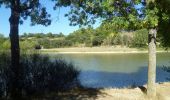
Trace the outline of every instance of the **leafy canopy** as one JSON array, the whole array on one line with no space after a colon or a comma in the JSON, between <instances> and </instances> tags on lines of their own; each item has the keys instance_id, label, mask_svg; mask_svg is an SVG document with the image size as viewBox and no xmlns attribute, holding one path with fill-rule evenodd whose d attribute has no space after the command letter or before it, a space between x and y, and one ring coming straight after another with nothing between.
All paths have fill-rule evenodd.
<instances>
[{"instance_id":1,"label":"leafy canopy","mask_svg":"<svg viewBox=\"0 0 170 100\"><path fill-rule=\"evenodd\" d=\"M158 14L162 8L161 7L165 4L167 5L164 7L163 8L167 9L168 4L165 3L169 1L167 0L159 1L161 0L54 0L52 1L56 1L56 7L60 7L62 6L66 7L68 6L72 9L66 15L69 19L71 21L71 25L75 25L79 24L82 25L86 25L90 23L94 23L96 18L101 18L104 20L112 21L115 25L124 26L122 27L138 28L144 27L146 28L157 27L158 25L158 20L160 16L158 16ZM160 13L165 17L167 17L167 14L163 13Z\"/></svg>"},{"instance_id":2,"label":"leafy canopy","mask_svg":"<svg viewBox=\"0 0 170 100\"><path fill-rule=\"evenodd\" d=\"M140 14L139 8L138 10L136 7L139 3L140 4L143 6L144 3L139 0L55 0L57 1L56 6L62 7L60 6L68 6L72 9L66 15L69 19L71 21L71 25L86 25L95 23L95 19L100 18L103 20L110 21L112 21L116 24L114 25L118 25L122 27L128 27L129 25L130 24L137 27L136 22L140 21L138 22L140 23L141 12ZM138 25L140 25L139 23Z\"/></svg>"},{"instance_id":3,"label":"leafy canopy","mask_svg":"<svg viewBox=\"0 0 170 100\"><path fill-rule=\"evenodd\" d=\"M24 20L26 20L29 16L30 18L32 23L30 24L32 25L41 24L46 26L51 24L51 20L48 18L50 18L50 14L47 13L46 9L47 8L42 5L41 4L40 0L0 0L0 5L4 5L6 8L10 8L10 9L15 11L15 12L19 13L20 19L20 24L22 24Z\"/></svg>"},{"instance_id":4,"label":"leafy canopy","mask_svg":"<svg viewBox=\"0 0 170 100\"><path fill-rule=\"evenodd\" d=\"M100 18L107 23L111 23L118 29L133 30L145 28L149 29L153 28L157 29L159 34L161 35L165 45L170 45L170 40L167 38L170 38L170 32L169 28L170 20L170 1L168 0L54 0L52 1L56 1L56 7L60 7L62 6L66 7L70 7L71 10L66 15L71 22L70 25L83 25L94 24L96 19Z\"/></svg>"}]
</instances>

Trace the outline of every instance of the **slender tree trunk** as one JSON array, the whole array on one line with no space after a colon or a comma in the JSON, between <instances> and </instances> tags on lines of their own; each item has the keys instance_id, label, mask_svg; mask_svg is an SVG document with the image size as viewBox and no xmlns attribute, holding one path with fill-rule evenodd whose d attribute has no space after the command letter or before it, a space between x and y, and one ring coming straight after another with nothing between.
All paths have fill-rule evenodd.
<instances>
[{"instance_id":1,"label":"slender tree trunk","mask_svg":"<svg viewBox=\"0 0 170 100\"><path fill-rule=\"evenodd\" d=\"M18 30L19 32L19 21L20 17L18 16L20 16L17 10L11 9L11 15L9 19L10 25L10 34L11 50L11 64L10 68L11 70L10 81L9 85L10 83L10 95L12 99L13 100L19 100L19 99L21 96L21 88L19 82L21 76L20 75L20 64L19 66L20 58L20 54L19 41L19 37L18 32L19 34Z\"/></svg>"},{"instance_id":2,"label":"slender tree trunk","mask_svg":"<svg viewBox=\"0 0 170 100\"><path fill-rule=\"evenodd\" d=\"M148 87L147 91L147 95L150 97L155 97L156 95L156 81L155 83L156 79L156 36L157 30L155 29L151 29L149 30L148 41L149 45L148 49L149 53L149 57L148 72L148 80L147 89Z\"/></svg>"}]
</instances>

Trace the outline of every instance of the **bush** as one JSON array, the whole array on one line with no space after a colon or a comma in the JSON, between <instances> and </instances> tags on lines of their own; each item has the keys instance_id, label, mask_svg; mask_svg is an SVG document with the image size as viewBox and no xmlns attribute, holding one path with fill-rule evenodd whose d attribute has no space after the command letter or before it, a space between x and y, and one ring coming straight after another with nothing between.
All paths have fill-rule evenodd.
<instances>
[{"instance_id":1,"label":"bush","mask_svg":"<svg viewBox=\"0 0 170 100\"><path fill-rule=\"evenodd\" d=\"M24 41L20 41L20 48L22 51L31 50L35 49L37 43L35 42L37 41L25 40Z\"/></svg>"},{"instance_id":2,"label":"bush","mask_svg":"<svg viewBox=\"0 0 170 100\"><path fill-rule=\"evenodd\" d=\"M49 39L45 38L42 38L37 40L38 41L38 45L44 46L42 47L47 49L50 48L51 48L51 41Z\"/></svg>"},{"instance_id":3,"label":"bush","mask_svg":"<svg viewBox=\"0 0 170 100\"><path fill-rule=\"evenodd\" d=\"M10 42L9 38L8 40L4 41L2 45L2 49L7 50L9 50L11 45Z\"/></svg>"},{"instance_id":4,"label":"bush","mask_svg":"<svg viewBox=\"0 0 170 100\"><path fill-rule=\"evenodd\" d=\"M94 39L92 41L92 45L95 46L100 46L103 42L103 37L99 36L98 36L94 37Z\"/></svg>"},{"instance_id":5,"label":"bush","mask_svg":"<svg viewBox=\"0 0 170 100\"><path fill-rule=\"evenodd\" d=\"M133 40L132 43L132 47L143 47L147 46L148 42L148 33L147 29L140 29L142 30L137 30L134 34Z\"/></svg>"},{"instance_id":6,"label":"bush","mask_svg":"<svg viewBox=\"0 0 170 100\"><path fill-rule=\"evenodd\" d=\"M48 57L48 56L36 54L32 54L28 55L24 54L25 55L22 55L20 63L20 76L21 76L20 80L17 80L21 83L19 84L22 89L24 94L28 95L37 94L41 93L41 94L49 92L55 92L67 89L79 84L78 78L79 72L71 63L67 63L67 62L61 59L57 59L53 60ZM0 69L1 67L0 74L0 91L1 95L8 91L10 84L10 79L14 77L10 75L12 73L9 68L10 64L9 56L5 54L0 54Z\"/></svg>"},{"instance_id":7,"label":"bush","mask_svg":"<svg viewBox=\"0 0 170 100\"><path fill-rule=\"evenodd\" d=\"M64 39L60 39L56 40L52 40L51 43L52 41L51 46L53 48L57 48L68 47L72 46L72 42L68 40Z\"/></svg>"},{"instance_id":8,"label":"bush","mask_svg":"<svg viewBox=\"0 0 170 100\"><path fill-rule=\"evenodd\" d=\"M121 34L123 33L120 33L116 34L115 38L114 36L113 44L116 45L122 45L123 44L122 42L122 38Z\"/></svg>"}]
</instances>

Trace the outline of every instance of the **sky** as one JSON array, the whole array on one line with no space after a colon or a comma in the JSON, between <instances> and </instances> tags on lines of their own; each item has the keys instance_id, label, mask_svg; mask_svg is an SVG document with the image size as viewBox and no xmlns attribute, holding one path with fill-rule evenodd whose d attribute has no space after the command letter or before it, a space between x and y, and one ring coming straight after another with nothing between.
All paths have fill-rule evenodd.
<instances>
[{"instance_id":1,"label":"sky","mask_svg":"<svg viewBox=\"0 0 170 100\"><path fill-rule=\"evenodd\" d=\"M80 26L69 26L69 22L70 23L67 17L63 17L65 16L63 15L69 11L69 8L61 8L55 11L53 11L53 6L51 5L55 4L46 0L43 0L42 5L46 6L47 8L47 10L51 15L52 22L51 25L46 27L41 25L31 26L30 25L30 21L28 18L25 22L24 20L24 24L20 25L19 28L19 33L20 35L24 33L24 32L29 33L46 33L50 32L55 33L59 33L61 32L65 34L66 35L67 35L72 32L80 28L78 27ZM9 37L9 30L10 32L9 26L9 22L8 20L10 16L10 9L8 9L3 6L1 6L0 11L0 34L2 34L7 37L8 35ZM94 28L99 26L100 24L99 20L94 26Z\"/></svg>"}]
</instances>

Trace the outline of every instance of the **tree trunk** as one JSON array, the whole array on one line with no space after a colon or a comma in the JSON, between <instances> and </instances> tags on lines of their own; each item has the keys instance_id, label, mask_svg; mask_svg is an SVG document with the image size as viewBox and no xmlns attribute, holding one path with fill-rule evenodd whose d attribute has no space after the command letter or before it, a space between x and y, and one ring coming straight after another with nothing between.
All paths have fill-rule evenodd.
<instances>
[{"instance_id":1,"label":"tree trunk","mask_svg":"<svg viewBox=\"0 0 170 100\"><path fill-rule=\"evenodd\" d=\"M10 34L11 50L11 63L10 70L11 68L10 79L10 85L9 89L10 87L9 93L10 91L10 95L12 99L13 100L19 100L19 99L21 96L21 89L19 81L21 76L20 75L20 64L19 66L20 59L20 55L19 40L19 33L18 35L19 31L18 33L19 29L19 23L20 15L18 14L21 14L17 11L13 9L11 9L11 15L9 19L10 25Z\"/></svg>"},{"instance_id":2,"label":"tree trunk","mask_svg":"<svg viewBox=\"0 0 170 100\"><path fill-rule=\"evenodd\" d=\"M148 78L147 91L147 95L150 97L155 97L156 95L156 81L155 83L156 79L156 36L157 30L155 29L150 29L149 32L148 38L149 48L148 46L149 57L148 72Z\"/></svg>"}]
</instances>

